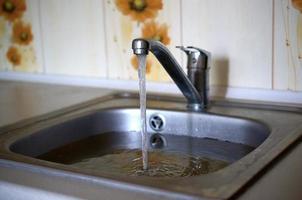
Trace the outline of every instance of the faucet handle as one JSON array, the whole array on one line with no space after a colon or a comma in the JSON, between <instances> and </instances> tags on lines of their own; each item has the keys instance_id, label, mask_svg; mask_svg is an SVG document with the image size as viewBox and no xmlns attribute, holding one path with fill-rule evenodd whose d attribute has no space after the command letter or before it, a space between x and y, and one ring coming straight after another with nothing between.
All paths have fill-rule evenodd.
<instances>
[{"instance_id":1,"label":"faucet handle","mask_svg":"<svg viewBox=\"0 0 302 200\"><path fill-rule=\"evenodd\" d=\"M186 53L188 59L187 60L187 75L189 79L196 89L200 95L202 99L203 105L205 107L207 107L209 102L209 71L211 58L211 54L208 52L202 49L196 47L188 46L187 47L181 46L177 46L177 48L178 48Z\"/></svg>"},{"instance_id":2,"label":"faucet handle","mask_svg":"<svg viewBox=\"0 0 302 200\"><path fill-rule=\"evenodd\" d=\"M176 46L176 48L178 48L183 51L187 54L194 53L200 53L204 55L209 57L211 55L210 52L207 51L203 49L197 47L189 46L186 47L182 46Z\"/></svg>"},{"instance_id":3,"label":"faucet handle","mask_svg":"<svg viewBox=\"0 0 302 200\"><path fill-rule=\"evenodd\" d=\"M198 52L198 50L193 47L188 46L190 47L178 46L177 46L175 47L181 50L187 54L188 55L192 53Z\"/></svg>"},{"instance_id":4,"label":"faucet handle","mask_svg":"<svg viewBox=\"0 0 302 200\"><path fill-rule=\"evenodd\" d=\"M190 46L185 47L183 46L177 46L175 47L185 52L188 57L188 68L194 68L209 69L210 67L211 54L207 51L196 47Z\"/></svg>"}]
</instances>

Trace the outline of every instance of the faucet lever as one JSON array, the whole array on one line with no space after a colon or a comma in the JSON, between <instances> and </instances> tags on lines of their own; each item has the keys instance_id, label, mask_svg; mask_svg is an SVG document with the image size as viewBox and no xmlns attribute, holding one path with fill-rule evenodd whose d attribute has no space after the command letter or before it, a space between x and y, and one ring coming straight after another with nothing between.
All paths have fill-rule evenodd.
<instances>
[{"instance_id":1,"label":"faucet lever","mask_svg":"<svg viewBox=\"0 0 302 200\"><path fill-rule=\"evenodd\" d=\"M183 46L176 46L176 48L178 48L186 53L187 57L187 75L192 84L194 85L200 95L202 99L204 105L202 106L207 107L209 102L209 93L208 95L209 87L209 80L208 71L210 67L211 54L207 51L196 47L190 46L185 47Z\"/></svg>"},{"instance_id":2,"label":"faucet lever","mask_svg":"<svg viewBox=\"0 0 302 200\"><path fill-rule=\"evenodd\" d=\"M175 47L183 51L188 55L192 53L198 53L198 49L194 47L189 46L187 47L181 46L177 46Z\"/></svg>"},{"instance_id":3,"label":"faucet lever","mask_svg":"<svg viewBox=\"0 0 302 200\"><path fill-rule=\"evenodd\" d=\"M184 52L185 52L188 57L188 61L187 65L188 69L190 68L209 69L210 67L210 65L211 53L207 51L196 47L190 46L185 47L183 46L176 46L176 48L178 48Z\"/></svg>"},{"instance_id":4,"label":"faucet lever","mask_svg":"<svg viewBox=\"0 0 302 200\"><path fill-rule=\"evenodd\" d=\"M191 52L191 49L183 46L177 46L175 47L183 51L188 54L189 53Z\"/></svg>"}]
</instances>

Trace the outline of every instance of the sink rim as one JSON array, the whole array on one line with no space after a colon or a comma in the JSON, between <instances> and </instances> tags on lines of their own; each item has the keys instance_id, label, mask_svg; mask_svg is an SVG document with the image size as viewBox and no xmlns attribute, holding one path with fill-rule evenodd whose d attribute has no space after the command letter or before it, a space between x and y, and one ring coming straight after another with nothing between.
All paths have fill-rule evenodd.
<instances>
[{"instance_id":1,"label":"sink rim","mask_svg":"<svg viewBox=\"0 0 302 200\"><path fill-rule=\"evenodd\" d=\"M235 162L235 163L216 172L220 174L227 170L234 173L235 167L240 168L241 172L236 178L231 180L231 183L219 185L215 188L204 188L203 192L194 191L186 186L184 191L184 183L189 182L195 186L200 184L201 179L194 177L187 178L183 181L178 186L174 184L176 178L172 178L173 182L165 180L165 185L160 185L160 187L153 184L154 179L158 181L161 178L155 178L149 177L144 179L151 179L147 182L143 182L137 179L133 179L129 180L129 176L126 176L128 180L109 176L91 173L83 173L83 170L72 169L71 170L58 164L57 165L46 161L38 161L35 159L16 154L8 151L9 145L13 140L11 139L16 138L16 134L8 140L9 136L18 133L22 136L22 131L29 129L29 130L37 125L49 122L56 123L66 117L81 115L96 111L97 108L101 110L100 106L106 107L106 103L111 101L135 98L135 95L133 96L126 94L126 96L121 95L114 95L109 98L108 97L104 100L95 105L94 104L84 108L60 115L60 116L49 119L9 132L0 136L2 139L2 147L0 150L1 159L6 159L29 164L35 165L35 168L48 168L45 170L63 170L63 174L66 172L76 173L79 177L86 176L101 179L123 182L126 184L133 184L140 187L148 187L186 194L196 196L205 195L206 197L219 198L228 198L234 194L244 185L264 168L268 164L280 154L284 150L301 136L302 124L291 133L278 142L278 148L274 147L268 148L267 144L269 138L271 142L275 130L273 130L266 140L255 150L240 160L240 163ZM173 100L173 105L166 105L167 110L168 109L176 105L178 105L172 110L185 111L185 104ZM261 159L254 163L247 162L252 157L266 150L270 150L268 152L260 157ZM288 111L301 114L300 109L294 111L290 109ZM204 176L209 176L213 178L212 173ZM172 183L172 187L164 187ZM164 105L165 105L165 101L161 101ZM4 143L3 138L7 138Z\"/></svg>"}]
</instances>

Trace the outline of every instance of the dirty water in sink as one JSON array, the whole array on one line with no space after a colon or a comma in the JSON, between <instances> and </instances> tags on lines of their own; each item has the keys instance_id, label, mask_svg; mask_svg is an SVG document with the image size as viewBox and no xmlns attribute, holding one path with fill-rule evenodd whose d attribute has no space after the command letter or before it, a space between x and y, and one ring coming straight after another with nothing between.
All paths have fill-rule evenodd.
<instances>
[{"instance_id":1,"label":"dirty water in sink","mask_svg":"<svg viewBox=\"0 0 302 200\"><path fill-rule=\"evenodd\" d=\"M88 137L83 139L52 150L36 158L40 159L73 166L83 169L88 169L118 175L143 176L162 177L178 177L195 176L214 172L225 167L251 152L254 148L245 145L210 139L202 138L194 138L187 136L164 135L167 141L167 145L161 149L153 149L150 147L148 153L149 159L148 164L149 166L147 170L143 170L142 153L141 148L141 138L139 132L110 132Z\"/></svg>"},{"instance_id":2,"label":"dirty water in sink","mask_svg":"<svg viewBox=\"0 0 302 200\"><path fill-rule=\"evenodd\" d=\"M134 149L132 150L117 150L109 154L99 157L89 158L73 164L72 165L82 168L95 170L108 171L115 174L125 174L135 176L169 177L180 177L193 176L210 173L218 170L228 165L228 163L223 161L206 158L190 156L185 154L181 154L174 152L166 152L158 150L153 151L149 151L148 169L143 171L142 160L142 152L138 149Z\"/></svg>"},{"instance_id":3,"label":"dirty water in sink","mask_svg":"<svg viewBox=\"0 0 302 200\"><path fill-rule=\"evenodd\" d=\"M178 177L195 176L210 173L226 167L229 163L225 161L207 158L208 157L191 156L187 154L175 152L167 152L159 150L154 150L147 152L149 153L148 170L143 170L142 153L141 149L117 149L105 155L82 159L70 164L70 165L85 169L95 170L115 174L135 176L167 177ZM54 157L51 152L46 155L41 156L38 158L48 160L47 157Z\"/></svg>"}]
</instances>

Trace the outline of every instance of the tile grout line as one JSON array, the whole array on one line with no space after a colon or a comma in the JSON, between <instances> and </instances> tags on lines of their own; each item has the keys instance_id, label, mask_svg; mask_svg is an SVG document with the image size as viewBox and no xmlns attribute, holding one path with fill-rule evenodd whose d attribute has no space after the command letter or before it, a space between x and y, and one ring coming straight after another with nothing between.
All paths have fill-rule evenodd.
<instances>
[{"instance_id":1,"label":"tile grout line","mask_svg":"<svg viewBox=\"0 0 302 200\"><path fill-rule=\"evenodd\" d=\"M103 13L102 11L103 17L103 28L104 34L103 38L104 40L105 56L105 61L106 73L106 77L104 78L109 79L110 79L109 76L109 72L108 59L109 61L108 54L108 43L107 38L106 23L107 23L106 16L106 0L101 1L103 2Z\"/></svg>"},{"instance_id":2,"label":"tile grout line","mask_svg":"<svg viewBox=\"0 0 302 200\"><path fill-rule=\"evenodd\" d=\"M271 89L273 90L275 89L274 80L275 68L274 70L275 66L275 0L272 0L272 61L271 68L272 66L271 77Z\"/></svg>"},{"instance_id":3,"label":"tile grout line","mask_svg":"<svg viewBox=\"0 0 302 200\"><path fill-rule=\"evenodd\" d=\"M45 48L44 44L43 29L42 21L41 8L41 2L43 1L37 0L38 6L38 12L39 22L40 36L41 50L42 58L42 62L43 74L47 74L46 66L45 62L46 63L45 49L43 48Z\"/></svg>"},{"instance_id":4,"label":"tile grout line","mask_svg":"<svg viewBox=\"0 0 302 200\"><path fill-rule=\"evenodd\" d=\"M184 35L183 30L184 32L183 23L183 4L182 0L180 0L179 4L180 6L180 11L179 9L180 15L180 30L181 28L180 33L180 43L182 44L178 44L182 46L185 44L183 44L184 40ZM181 58L180 56L181 62L181 66L185 66L184 63L184 55L185 54L181 53Z\"/></svg>"}]
</instances>

